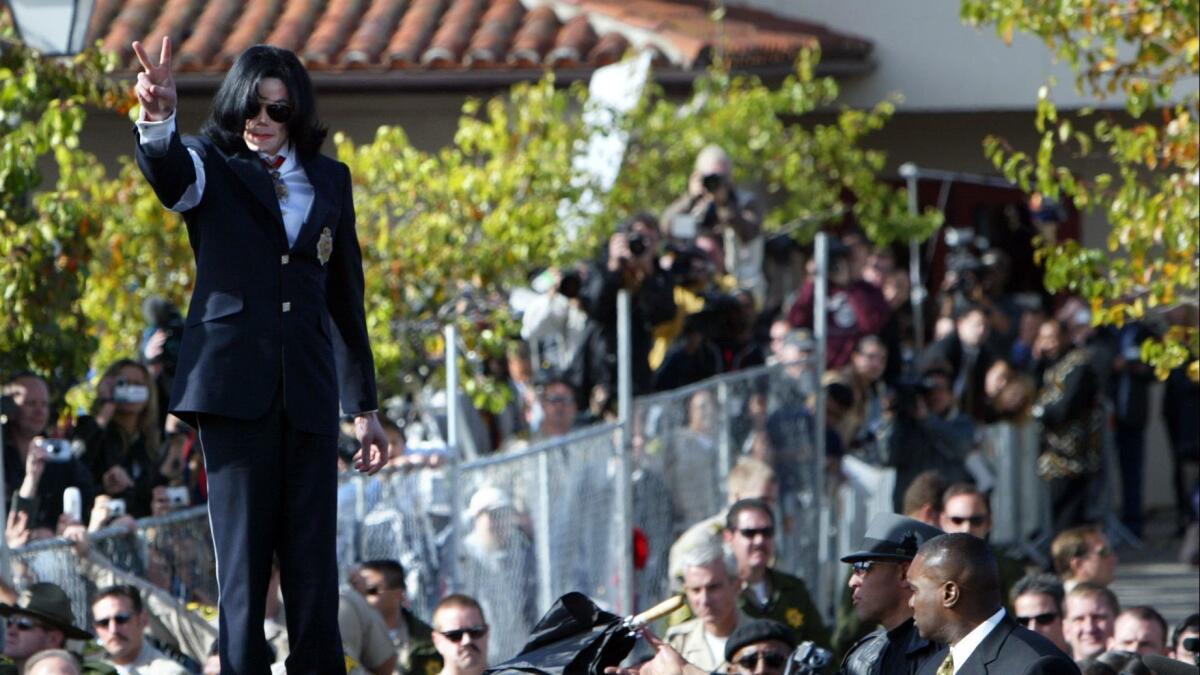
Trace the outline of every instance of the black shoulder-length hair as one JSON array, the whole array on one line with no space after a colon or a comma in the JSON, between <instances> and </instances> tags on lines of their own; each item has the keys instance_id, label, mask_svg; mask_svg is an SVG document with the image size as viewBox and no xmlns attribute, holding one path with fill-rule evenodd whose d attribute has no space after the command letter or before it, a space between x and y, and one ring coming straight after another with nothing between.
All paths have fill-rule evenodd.
<instances>
[{"instance_id":1,"label":"black shoulder-length hair","mask_svg":"<svg viewBox=\"0 0 1200 675\"><path fill-rule=\"evenodd\" d=\"M201 128L201 133L207 136L223 151L232 153L247 149L242 136L251 107L257 100L259 83L266 78L278 78L286 86L293 109L292 117L287 124L288 136L302 158L308 159L316 155L327 135L327 129L318 119L311 80L306 70L293 52L268 45L255 45L245 50L237 59L221 84L213 100L209 116Z\"/></svg>"}]
</instances>

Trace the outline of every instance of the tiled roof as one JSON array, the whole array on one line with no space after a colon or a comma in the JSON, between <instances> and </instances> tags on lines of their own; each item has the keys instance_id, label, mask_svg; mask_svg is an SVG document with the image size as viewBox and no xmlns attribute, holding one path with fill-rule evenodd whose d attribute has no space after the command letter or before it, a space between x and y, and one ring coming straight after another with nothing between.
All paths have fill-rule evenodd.
<instances>
[{"instance_id":1,"label":"tiled roof","mask_svg":"<svg viewBox=\"0 0 1200 675\"><path fill-rule=\"evenodd\" d=\"M712 21L709 0L96 0L89 38L102 40L104 47L129 57L129 69L135 68L129 43L138 38L154 46L164 34L174 38L176 67L181 76L224 73L239 53L253 44L266 43L294 50L314 73L350 71L362 73L428 72L592 68L618 61L631 46L652 48L660 68L687 71L701 70L721 50L734 68L789 66L803 46L820 44L825 59L866 66L871 42L760 10L728 7L722 23Z\"/></svg>"}]
</instances>

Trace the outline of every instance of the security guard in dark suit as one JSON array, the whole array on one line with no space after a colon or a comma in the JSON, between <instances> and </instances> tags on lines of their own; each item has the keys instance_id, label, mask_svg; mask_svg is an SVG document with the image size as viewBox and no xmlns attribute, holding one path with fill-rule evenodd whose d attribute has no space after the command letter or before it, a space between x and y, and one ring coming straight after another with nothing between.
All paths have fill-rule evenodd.
<instances>
[{"instance_id":1,"label":"security guard in dark suit","mask_svg":"<svg viewBox=\"0 0 1200 675\"><path fill-rule=\"evenodd\" d=\"M197 428L208 473L210 522L217 554L220 655L223 675L267 674L271 661L263 632L264 604L273 558L278 556L291 651L286 664L288 672L327 675L345 671L337 619L339 601L335 549L336 513L336 448L338 408L355 416L356 433L363 446L357 468L374 473L387 461L387 440L377 420L374 366L364 318L363 278L348 167L319 153L326 131L317 119L310 78L294 54L274 47L255 45L237 58L218 91L200 135L181 138L173 124L176 100L169 39L165 37L157 66L137 42L133 48L143 67L134 90L142 106L137 145L137 163L164 205L183 214L196 264L195 284L181 345L169 410Z\"/></svg>"},{"instance_id":2,"label":"security guard in dark suit","mask_svg":"<svg viewBox=\"0 0 1200 675\"><path fill-rule=\"evenodd\" d=\"M861 550L843 557L842 561L854 565L848 584L851 591L856 614L865 625L880 624L879 628L856 642L848 651L843 661L841 672L847 675L912 675L942 647L921 638L914 625L913 612L909 605L910 594L905 578L906 570L921 543L941 534L941 530L916 520L895 514L881 514L874 518L867 529Z\"/></svg>"}]
</instances>

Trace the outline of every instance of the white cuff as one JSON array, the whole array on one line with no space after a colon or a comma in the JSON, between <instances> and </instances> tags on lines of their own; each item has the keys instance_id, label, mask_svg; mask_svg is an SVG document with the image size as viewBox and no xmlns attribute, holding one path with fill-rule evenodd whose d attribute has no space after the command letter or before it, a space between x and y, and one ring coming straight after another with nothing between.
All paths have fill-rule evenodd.
<instances>
[{"instance_id":1,"label":"white cuff","mask_svg":"<svg viewBox=\"0 0 1200 675\"><path fill-rule=\"evenodd\" d=\"M148 153L157 156L165 154L171 135L175 130L175 112L163 121L150 121L145 118L144 108L136 124L139 134L139 142Z\"/></svg>"}]
</instances>

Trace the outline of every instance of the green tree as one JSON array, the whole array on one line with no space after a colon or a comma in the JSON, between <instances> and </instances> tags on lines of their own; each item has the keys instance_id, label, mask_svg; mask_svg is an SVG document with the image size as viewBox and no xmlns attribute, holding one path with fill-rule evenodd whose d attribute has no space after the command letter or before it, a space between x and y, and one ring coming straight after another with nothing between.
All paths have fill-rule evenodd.
<instances>
[{"instance_id":1,"label":"green tree","mask_svg":"<svg viewBox=\"0 0 1200 675\"><path fill-rule=\"evenodd\" d=\"M415 390L440 374L441 326L457 321L471 361L478 365L499 356L518 329L506 310L506 294L541 266L569 264L594 254L619 221L635 210L659 211L682 191L695 154L707 143L722 144L736 157L736 180L764 190L770 204L766 226L772 232L801 219L806 225L792 230L803 240L848 211L877 242L926 238L940 222L936 215L909 217L901 192L877 179L885 156L860 148L863 137L885 124L893 109L889 101L869 111L842 111L832 124L803 124L805 114L836 101L836 82L813 75L819 55L807 52L798 60L796 72L777 87L715 69L698 79L693 98L681 104L651 85L641 105L624 119L631 141L617 185L604 195L600 215L589 216L574 237L566 236L560 204L576 204L589 183L572 179L572 160L590 133L579 112L587 102L586 86L556 87L552 75L486 101L473 99L464 106L453 144L436 152L420 151L399 128L382 127L370 142L358 145L336 134L336 153L351 166L366 281L368 318L384 396ZM48 84L64 65L45 61L21 48L6 53L6 92L21 85L22 106L2 105L18 123L5 128L5 215L2 250L6 258L0 285L19 309L5 317L4 367L54 372L58 391L119 357L135 354L144 325L139 306L149 293L183 303L193 282L192 261L181 219L163 209L128 157L114 178L76 146L85 102L128 113L129 94L104 77L113 64L94 52L77 59L54 90ZM496 410L505 403L505 393L478 366L465 371L464 385L480 407ZM56 189L38 192L37 158L54 148L60 176ZM69 400L85 406L92 394L77 388Z\"/></svg>"},{"instance_id":2,"label":"green tree","mask_svg":"<svg viewBox=\"0 0 1200 675\"><path fill-rule=\"evenodd\" d=\"M861 148L863 137L885 125L894 108L888 101L869 111L844 110L832 124L804 125L802 116L836 101L837 86L833 79L813 75L819 55L809 51L798 60L795 73L774 89L755 78L714 70L697 79L693 98L683 103L671 100L656 86L649 87L642 104L623 120L630 141L622 169L613 189L603 195L601 213L588 219L574 238L567 238L558 205L576 203L582 190L596 186L572 180L571 159L589 132L578 112L587 101L585 87L556 88L552 77L514 87L506 96L466 103L453 145L431 154L414 148L400 128L383 127L371 142L357 146L343 136L337 137L338 155L351 166L367 282L368 320L383 381L393 386L419 383L418 370L432 371L443 347L438 328L450 317L458 317L467 347L479 361L498 357L516 329L505 308L506 293L540 267L571 262L594 253L620 220L639 210L660 211L684 190L695 156L704 145L717 142L735 157L735 177L740 183L763 187L772 206L765 227L772 232L798 220L805 223L793 232L806 241L823 225L842 220L841 212L852 213L871 239L879 243L926 239L941 223L936 213L911 218L902 192L877 179L886 159L882 153ZM503 394L482 379L466 379L467 390L476 393L476 403L493 410L504 404Z\"/></svg>"},{"instance_id":3,"label":"green tree","mask_svg":"<svg viewBox=\"0 0 1200 675\"><path fill-rule=\"evenodd\" d=\"M1111 226L1107 251L1086 248L1074 241L1042 241L1039 252L1045 265L1047 286L1052 290L1071 290L1090 300L1095 324L1118 324L1155 315L1169 326L1160 339L1148 340L1142 347L1143 358L1163 377L1173 368L1187 363L1192 378L1200 380L1200 330L1197 325L1200 235L1200 96L1195 87L1200 71L1200 3L1195 0L1060 0L1050 3L1031 3L1020 0L962 0L962 15L969 24L991 24L1007 42L1017 30L1038 36L1076 71L1076 88L1101 100L1114 95L1124 97L1124 115L1082 111L1080 119L1100 117L1088 130L1077 129L1070 118L1060 115L1046 86L1039 95L1036 124L1042 139L1034 156L1013 150L1000 138L988 137L984 150L997 166L1026 189L1035 188L1051 198L1069 198L1082 208L1102 210ZM1114 169L1094 176L1078 176L1057 163L1065 152L1086 156L1102 150Z\"/></svg>"},{"instance_id":4,"label":"green tree","mask_svg":"<svg viewBox=\"0 0 1200 675\"><path fill-rule=\"evenodd\" d=\"M12 26L0 15L0 303L0 373L31 369L47 376L56 395L61 396L86 370L97 340L79 306L92 256L91 238L101 226L103 207L84 198L86 186L103 173L95 160L78 150L78 137L85 118L84 105L119 108L125 98L105 76L116 65L113 58L92 49L70 60L46 60L14 39ZM57 167L58 181L47 189L38 162L50 156Z\"/></svg>"}]
</instances>

